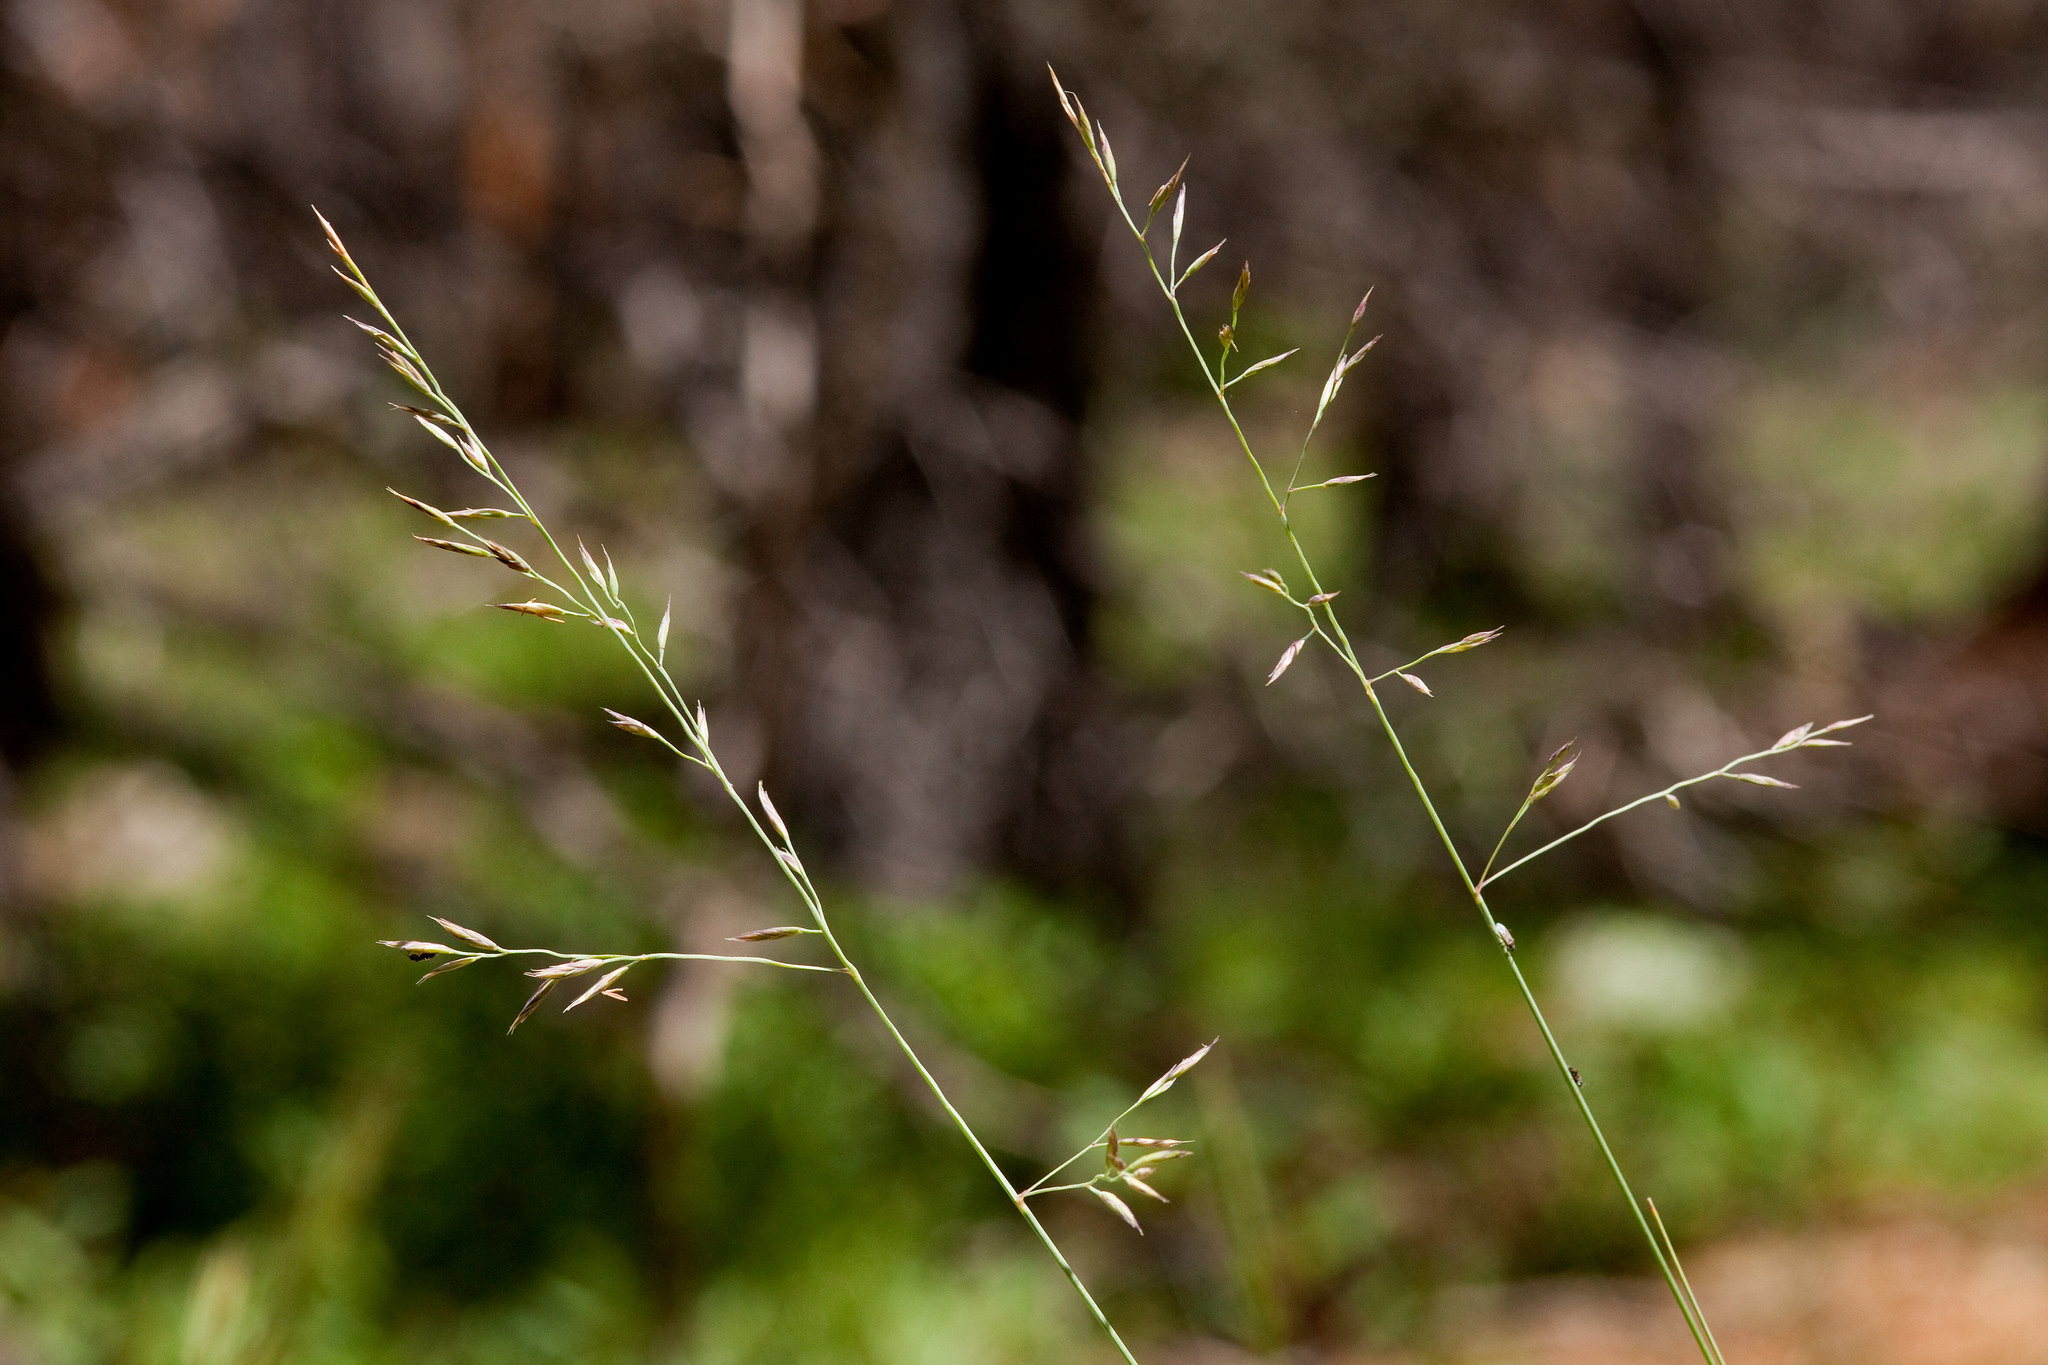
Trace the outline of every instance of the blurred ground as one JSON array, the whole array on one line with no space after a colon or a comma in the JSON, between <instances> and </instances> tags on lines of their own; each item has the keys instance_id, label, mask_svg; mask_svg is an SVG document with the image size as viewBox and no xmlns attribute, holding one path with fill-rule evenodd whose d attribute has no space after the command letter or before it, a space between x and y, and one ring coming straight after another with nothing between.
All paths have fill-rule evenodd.
<instances>
[{"instance_id":1,"label":"blurred ground","mask_svg":"<svg viewBox=\"0 0 2048 1365\"><path fill-rule=\"evenodd\" d=\"M2047 284L2048 10L2026 3L1512 7L635 0L617 5L8 0L0 75L0 892L0 1362L1003 1362L1100 1356L1071 1297L845 994L698 965L628 978L629 1001L505 1031L521 984L486 968L427 983L374 943L449 916L509 943L701 951L793 910L713 794L601 720L640 686L600 637L490 611L505 572L415 546L425 527L384 486L460 507L482 494L388 403L401 397L345 322L307 202L326 209L551 521L610 549L637 605L677 616L671 651L735 774L774 786L860 960L1006 1163L1054 1161L1195 1041L1224 1039L1156 1120L1198 1144L1140 1239L1080 1200L1048 1205L1052 1225L1151 1361L1675 1362L1685 1346L1487 941L1340 676L1313 655L1265 687L1290 622L1238 575L1279 558L1248 479L1068 143L1041 66L1052 59L1109 125L1129 182L1155 183L1192 149L1190 232L1256 261L1246 349L1328 351L1365 284L1384 340L1349 388L1311 467L1380 477L1296 505L1373 660L1507 625L1388 703L1463 847L1489 847L1544 753L1577 736L1582 763L1516 838L1528 843L1810 721L1879 711L1851 748L1773 766L1797 791L1730 787L1633 814L1502 885L1496 900L1638 1187L1659 1199L1733 1360L1906 1363L2030 1361L2048 1306L2048 893ZM1248 430L1279 450L1317 396L1314 365L1247 386ZM1191 294L1212 323L1235 264Z\"/></svg>"}]
</instances>

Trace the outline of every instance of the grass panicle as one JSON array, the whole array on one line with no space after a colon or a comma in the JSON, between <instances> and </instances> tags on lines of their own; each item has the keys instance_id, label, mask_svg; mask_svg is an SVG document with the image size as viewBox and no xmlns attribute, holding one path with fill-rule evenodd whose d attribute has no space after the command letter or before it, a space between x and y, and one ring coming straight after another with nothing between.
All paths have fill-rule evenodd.
<instances>
[{"instance_id":1,"label":"grass panicle","mask_svg":"<svg viewBox=\"0 0 2048 1365\"><path fill-rule=\"evenodd\" d=\"M1325 645L1355 679L1462 884L1496 943L1562 1080L1624 1199L1706 1363L1725 1365L1653 1203L1638 1201L1584 1093L1584 1078L1568 1061L1515 956L1515 938L1490 907L1484 891L1504 876L1615 817L1660 799L1675 807L1681 790L1720 778L1778 788L1794 785L1746 766L1804 748L1838 746L1847 741L1829 737L1871 718L1866 716L1821 726L1801 725L1772 745L1612 809L1498 869L1492 868L1523 816L1568 777L1576 761L1576 746L1568 744L1549 756L1476 878L1454 840L1382 701L1376 685L1396 677L1427 697L1432 689L1413 669L1432 658L1472 650L1500 636L1500 629L1479 631L1423 654L1399 668L1372 675L1363 665L1333 603L1338 593L1325 588L1289 513L1294 494L1358 483L1373 475L1352 472L1305 485L1300 480L1315 436L1350 373L1380 339L1352 346L1372 295L1369 290L1355 308L1287 478L1276 482L1271 464L1257 453L1232 405L1233 388L1299 352L1292 350L1231 372L1238 322L1251 285L1249 264L1240 275L1212 363L1180 296L1188 278L1220 248L1214 248L1185 270L1176 270L1187 200L1186 161L1151 198L1142 220L1128 206L1101 125L1089 126L1081 101L1052 75L1061 106L1074 124L1209 388L1273 511L1309 592L1297 595L1277 569L1243 575L1256 585L1283 598L1306 616L1306 632L1287 646L1265 682L1277 683L1313 639ZM1163 263L1155 248L1151 227L1166 193L1172 191L1175 207Z\"/></svg>"},{"instance_id":2,"label":"grass panicle","mask_svg":"<svg viewBox=\"0 0 2048 1365\"><path fill-rule=\"evenodd\" d=\"M642 674L659 705L658 725L607 707L608 722L710 772L767 852L811 921L738 933L732 941L750 945L816 937L827 961L807 962L758 955L689 953L604 954L503 947L474 929L436 919L456 944L425 940L382 940L417 961L436 961L421 981L492 959L541 959L524 974L537 983L507 1031L517 1030L564 981L580 987L564 1012L601 998L625 1001L620 982L641 963L674 960L709 961L843 976L852 985L1058 1267L1126 1365L1136 1358L1032 1208L1032 1201L1056 1194L1087 1193L1142 1235L1127 1194L1167 1203L1150 1181L1158 1170L1193 1153L1183 1139L1125 1136L1121 1127L1209 1053L1213 1041L1177 1063L1071 1156L1027 1186L1014 1184L902 1033L835 935L821 896L764 784L749 803L720 764L703 704L688 702L665 664L673 604L665 604L651 644L644 639L609 553L577 541L573 558L450 396L325 219L320 219L342 280L375 313L377 323L357 322L395 373L426 405L394 404L507 500L510 507L474 507L448 512L393 489L396 495L449 534L416 538L436 549L495 561L548 594L493 606L550 623L584 622L612 634ZM1258 455L1232 404L1235 388L1299 355L1299 347L1232 368L1253 278L1250 262L1242 265L1212 347L1198 340L1181 289L1227 245L1223 240L1180 265L1187 206L1186 160L1145 199L1142 216L1126 200L1108 133L1054 74L1056 95L1114 202L1278 524L1305 591L1273 567L1243 575L1302 614L1302 632L1281 652L1265 683L1275 685L1314 642L1326 647L1355 680L1463 887L1491 935L1565 1086L1708 1365L1726 1365L1653 1201L1636 1197L1585 1094L1583 1076L1568 1060L1516 958L1515 938L1490 907L1486 892L1502 878L1614 817L1659 800L1677 808L1679 792L1719 778L1775 788L1793 785L1750 766L1798 750L1846 744L1836 735L1870 717L1796 727L1772 745L1619 806L1496 868L1522 818L1571 774L1578 751L1569 743L1548 757L1475 877L1379 696L1378 685L1396 679L1427 698L1436 694L1418 669L1433 660L1478 648L1500 637L1500 627L1475 631L1377 674L1364 667L1290 514L1294 496L1358 485L1374 473L1346 472L1303 483L1316 435L1348 378L1380 339L1356 340L1372 295L1369 289L1354 308L1290 468ZM471 528L471 522L524 520L546 551L532 558ZM1154 230L1169 203L1163 254L1155 249ZM1081 1177L1075 1168L1098 1152L1101 1167Z\"/></svg>"},{"instance_id":3,"label":"grass panicle","mask_svg":"<svg viewBox=\"0 0 2048 1365\"><path fill-rule=\"evenodd\" d=\"M811 924L775 926L733 936L747 944L811 937L821 939L828 962L800 962L755 955L662 952L638 954L574 953L539 947L505 948L478 931L438 918L436 923L463 946L428 940L380 940L417 962L445 958L419 978L425 980L488 960L538 958L544 961L524 974L538 983L513 1019L508 1034L526 1023L562 982L575 981L582 987L563 1012L600 998L627 1000L618 984L634 966L653 961L709 961L842 976L848 979L1073 1288L1125 1363L1137 1365L1132 1352L1033 1209L1030 1200L1061 1192L1090 1192L1133 1229L1142 1232L1136 1216L1110 1185L1165 1202L1147 1180L1162 1165L1189 1154L1189 1144L1176 1138L1119 1138L1115 1126L1166 1091L1210 1050L1208 1044L1170 1069L1109 1124L1095 1142L1025 1189L1017 1188L920 1058L834 934L824 902L764 784L756 790L757 809L737 790L712 747L708 717L701 701L690 705L665 665L672 607L665 606L651 646L644 640L609 553L577 541L573 560L419 354L325 217L319 219L339 263L335 270L382 324L356 323L375 340L380 356L429 406L396 405L510 502L510 509L474 508L450 513L393 489L395 496L464 539L417 537L434 548L491 560L552 592L554 598L492 604L502 609L551 623L586 622L612 634L644 676L677 740L652 723L606 708L610 723L709 771L741 814L811 918ZM525 520L544 547L545 574L519 552L472 531L468 521ZM1081 1181L1052 1186L1049 1182L1097 1147L1106 1149L1105 1169Z\"/></svg>"}]
</instances>

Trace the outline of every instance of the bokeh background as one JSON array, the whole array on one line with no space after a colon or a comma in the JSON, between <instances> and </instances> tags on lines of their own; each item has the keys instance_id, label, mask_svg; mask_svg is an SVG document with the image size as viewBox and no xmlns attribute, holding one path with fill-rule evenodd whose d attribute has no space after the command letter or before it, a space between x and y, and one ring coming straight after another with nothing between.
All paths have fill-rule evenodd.
<instances>
[{"instance_id":1,"label":"bokeh background","mask_svg":"<svg viewBox=\"0 0 2048 1365\"><path fill-rule=\"evenodd\" d=\"M1231 241L1190 297L1212 326L1242 258L1255 263L1246 348L1328 355L1367 285L1380 344L1333 413L1313 469L1379 475L1300 505L1374 660L1505 624L1501 642L1424 670L1437 695L1389 699L1461 842L1484 852L1549 749L1577 736L1587 757L1518 838L1535 840L1807 722L1876 711L1853 748L1776 764L1797 792L1731 786L1617 821L1504 886L1498 901L1630 1168L1670 1218L1732 1359L1877 1364L2048 1361L2048 82L2048 8L2031 0L1582 0L1545 6L1325 0L6 0L0 51L0 875L0 1362L1013 1362L1104 1358L1072 1298L848 992L705 966L629 977L631 1001L505 1030L523 983L488 967L428 984L374 943L450 915L510 944L701 951L794 909L717 796L600 719L643 695L604 638L484 610L509 583L494 565L431 553L387 485L454 507L485 491L387 403L403 396L350 326L309 206L321 207L550 520L607 546L648 611L673 596L680 665L731 768L776 790L859 958L1007 1163L1027 1172L1201 1040L1223 1044L1159 1109L1160 1131L1199 1140L1140 1239L1078 1199L1048 1216L1150 1362L1666 1362L1689 1349L1493 955L1356 698L1320 659L1261 686L1294 622L1237 575L1281 557L1256 493L1051 98L1048 60L1104 120L1140 194L1191 153L1189 239ZM1315 401L1320 361L1273 370L1246 398L1253 433L1280 450Z\"/></svg>"}]
</instances>

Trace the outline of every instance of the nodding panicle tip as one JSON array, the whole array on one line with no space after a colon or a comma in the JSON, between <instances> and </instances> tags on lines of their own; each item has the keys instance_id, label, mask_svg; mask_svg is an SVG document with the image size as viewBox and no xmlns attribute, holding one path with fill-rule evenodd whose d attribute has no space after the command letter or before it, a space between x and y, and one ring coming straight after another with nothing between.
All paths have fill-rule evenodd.
<instances>
[{"instance_id":1,"label":"nodding panicle tip","mask_svg":"<svg viewBox=\"0 0 2048 1365\"><path fill-rule=\"evenodd\" d=\"M336 230L331 223L317 207L309 205L324 233L327 243L335 254L352 266L354 263Z\"/></svg>"}]
</instances>

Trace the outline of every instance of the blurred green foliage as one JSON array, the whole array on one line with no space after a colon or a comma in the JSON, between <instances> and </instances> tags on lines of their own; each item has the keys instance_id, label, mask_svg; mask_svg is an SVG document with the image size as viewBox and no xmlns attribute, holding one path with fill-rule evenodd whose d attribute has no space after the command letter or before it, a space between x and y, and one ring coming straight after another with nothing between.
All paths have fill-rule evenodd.
<instances>
[{"instance_id":1,"label":"blurred green foliage","mask_svg":"<svg viewBox=\"0 0 2048 1365\"><path fill-rule=\"evenodd\" d=\"M791 911L705 796L595 714L639 700L632 672L597 634L484 611L503 571L412 547L410 514L375 489L434 475L322 449L200 478L78 534L72 743L31 778L24 863L36 910L0 923L0 1336L37 1361L959 1362L1098 1358L1084 1320L981 1173L832 984L635 973L629 1005L538 1017L507 1041L521 986L488 966L415 988L405 962L371 945L445 914L508 941L626 950L664 947L723 896L772 924ZM1109 435L1104 529L1118 573L1107 655L1138 693L1247 698L1214 722L1165 725L1154 753L1147 915L1129 932L1010 884L972 886L950 905L840 901L848 941L1020 1174L1072 1144L1191 1043L1221 1034L1224 1048L1160 1109L1162 1130L1198 1139L1141 1242L1078 1200L1048 1215L1136 1338L1391 1340L1420 1330L1443 1284L1552 1270L1638 1270L1636 1247L1485 938L1443 873L1387 763L1313 664L1270 692L1257 685L1283 641L1279 607L1235 576L1274 560L1242 470L1218 433L1180 412ZM1703 794L1727 882L1709 912L1635 891L1590 855L1521 873L1498 895L1627 1161L1685 1238L1908 1195L1973 1200L2036 1173L2048 1122L2041 847L1949 817L1890 815L1784 825ZM1856 398L1786 387L1757 400L1752 472L1758 531L1745 562L1764 600L1915 618L1981 603L2016 563L2027 522L2002 491L2043 416L2004 389L1955 414L1938 459ZM1396 702L1465 839L1490 842L1554 710L1584 706L1607 657L1576 635L1537 632L1431 667L1439 699ZM598 519L635 468L670 472L611 543L642 593L694 572L676 648L710 679L724 650L713 544L669 449L587 433L551 472L563 520ZM1354 564L1366 486L1303 503L1306 530ZM1404 645L1500 622L1406 622ZM1695 672L1740 687L1743 661L1698 657ZM1927 476L1869 480L1885 459ZM1964 546L1949 519L1994 526Z\"/></svg>"}]
</instances>

